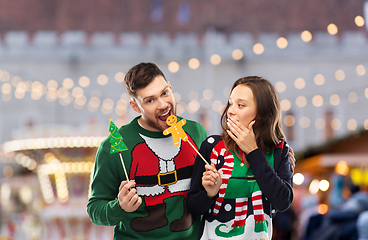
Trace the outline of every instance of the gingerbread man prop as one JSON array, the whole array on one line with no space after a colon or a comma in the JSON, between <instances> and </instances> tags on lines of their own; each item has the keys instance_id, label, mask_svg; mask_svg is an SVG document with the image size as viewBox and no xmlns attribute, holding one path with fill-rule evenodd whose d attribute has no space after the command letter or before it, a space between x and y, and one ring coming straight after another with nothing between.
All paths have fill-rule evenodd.
<instances>
[{"instance_id":1,"label":"gingerbread man prop","mask_svg":"<svg viewBox=\"0 0 368 240\"><path fill-rule=\"evenodd\" d=\"M208 163L204 158L198 151L196 147L194 147L192 143L189 140L188 142L188 137L182 127L186 124L186 120L184 119L180 120L182 121L177 122L177 117L174 115L170 115L166 120L167 123L170 127L163 131L163 134L166 135L171 134L173 138L174 144L175 146L179 146L180 144L180 139L184 140L182 141L187 141L191 146L197 153L202 159L205 163L205 164L209 164Z\"/></svg>"},{"instance_id":2,"label":"gingerbread man prop","mask_svg":"<svg viewBox=\"0 0 368 240\"><path fill-rule=\"evenodd\" d=\"M166 122L170 127L163 131L163 135L167 135L171 133L173 138L174 144L175 146L179 146L180 144L180 139L184 140L182 141L187 141L188 139L188 138L185 132L182 127L182 126L186 124L186 120L184 119L180 120L182 121L177 122L177 118L175 115L171 115L167 118Z\"/></svg>"}]
</instances>

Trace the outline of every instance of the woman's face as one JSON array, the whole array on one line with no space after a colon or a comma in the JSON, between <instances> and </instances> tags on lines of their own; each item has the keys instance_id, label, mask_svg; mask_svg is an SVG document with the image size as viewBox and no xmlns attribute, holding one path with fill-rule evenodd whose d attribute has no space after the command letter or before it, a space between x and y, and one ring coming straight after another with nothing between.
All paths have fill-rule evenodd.
<instances>
[{"instance_id":1,"label":"woman's face","mask_svg":"<svg viewBox=\"0 0 368 240\"><path fill-rule=\"evenodd\" d=\"M252 90L248 86L244 85L238 85L233 89L229 98L229 107L227 113L227 117L230 118L230 117L238 121L242 124L247 127L252 120L254 120L257 114L257 107Z\"/></svg>"}]
</instances>

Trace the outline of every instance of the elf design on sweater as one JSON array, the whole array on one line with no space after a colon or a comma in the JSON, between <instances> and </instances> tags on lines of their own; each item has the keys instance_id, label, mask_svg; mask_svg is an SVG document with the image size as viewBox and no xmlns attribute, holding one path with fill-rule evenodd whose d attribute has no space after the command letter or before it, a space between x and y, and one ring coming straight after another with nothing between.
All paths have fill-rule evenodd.
<instances>
[{"instance_id":1,"label":"elf design on sweater","mask_svg":"<svg viewBox=\"0 0 368 240\"><path fill-rule=\"evenodd\" d=\"M213 211L214 216L218 215L219 213L224 199L228 199L234 202L234 204L225 206L222 208L226 211L235 208L235 214L230 226L223 224L218 225L215 232L217 236L228 237L232 237L244 234L245 232L248 204L248 199L252 200L253 208L253 214L255 222L255 227L251 230L257 233L264 232L264 237L268 237L267 231L268 223L265 219L262 201L262 193L258 185L255 180L252 170L246 167L237 156L230 151L226 150L223 140L216 145L211 154L211 160L215 165L220 164L222 165L223 174L222 179L222 184L219 191L219 196L216 201ZM223 232L219 229L223 226L227 227L230 231ZM270 165L273 166L273 159L271 159ZM220 159L224 159L222 163ZM228 187L229 191L225 191ZM235 155L236 162L234 159Z\"/></svg>"},{"instance_id":2,"label":"elf design on sweater","mask_svg":"<svg viewBox=\"0 0 368 240\"><path fill-rule=\"evenodd\" d=\"M285 148L283 140L277 147L268 149L264 154L259 148L246 156L250 166L249 168L239 159L235 153L226 149L223 142L219 136L211 136L202 144L200 152L210 157L212 163L214 163L217 169L223 169L222 182L218 195L213 199L209 199L201 183L201 177L204 167L197 158L194 168L192 183L192 187L188 195L188 206L191 212L195 215L203 214L203 218L200 232L199 239L271 239L272 235L272 222L271 218L275 211L271 205L268 198L264 196L262 186L265 184L272 185L272 181L268 181L268 177L272 178L277 177L274 167L276 161L279 166L282 153L287 155L287 147ZM286 208L290 206L292 199L292 190L291 186L280 179L280 186L286 194L291 194L290 198L278 199ZM284 176L290 176L287 182L291 181L292 173L287 156L284 160L285 168L289 167L289 172ZM262 162L263 170L259 167L253 164L254 161ZM265 189L267 196L274 198L268 189ZM255 173L261 177L256 180ZM262 175L265 176L263 181Z\"/></svg>"}]
</instances>

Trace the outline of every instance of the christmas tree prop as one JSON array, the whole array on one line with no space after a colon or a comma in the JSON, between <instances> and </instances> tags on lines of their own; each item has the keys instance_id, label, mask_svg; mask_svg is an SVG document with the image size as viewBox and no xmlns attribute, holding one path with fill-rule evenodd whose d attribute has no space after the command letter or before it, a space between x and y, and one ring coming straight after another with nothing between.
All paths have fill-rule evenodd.
<instances>
[{"instance_id":1,"label":"christmas tree prop","mask_svg":"<svg viewBox=\"0 0 368 240\"><path fill-rule=\"evenodd\" d=\"M208 164L208 163L195 147L193 145L189 140L188 142L189 139L185 132L182 128L186 123L186 120L184 119L180 120L182 121L177 122L177 117L174 115L170 115L166 120L166 122L170 127L163 131L163 134L166 135L171 134L173 138L174 144L175 146L179 146L180 144L180 139L189 143L192 148L193 148L206 164Z\"/></svg>"},{"instance_id":2,"label":"christmas tree prop","mask_svg":"<svg viewBox=\"0 0 368 240\"><path fill-rule=\"evenodd\" d=\"M124 162L122 157L121 152L124 151L128 150L127 146L125 144L121 135L118 131L118 130L117 126L113 123L112 119L110 117L110 126L109 130L110 134L110 141L111 145L110 154L116 153L120 153L119 154L124 171L125 172L126 180L129 181L128 175L126 170Z\"/></svg>"}]
</instances>

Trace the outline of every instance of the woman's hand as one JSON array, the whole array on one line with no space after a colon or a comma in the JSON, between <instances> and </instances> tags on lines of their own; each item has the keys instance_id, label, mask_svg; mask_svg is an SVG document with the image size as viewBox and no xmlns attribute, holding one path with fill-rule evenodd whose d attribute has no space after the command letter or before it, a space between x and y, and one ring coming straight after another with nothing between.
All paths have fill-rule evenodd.
<instances>
[{"instance_id":1,"label":"woman's hand","mask_svg":"<svg viewBox=\"0 0 368 240\"><path fill-rule=\"evenodd\" d=\"M203 174L202 180L202 184L203 186L207 192L207 196L211 198L212 198L217 195L218 192L222 183L222 170L217 171L214 164L212 162L211 165L206 164L205 168L206 170Z\"/></svg>"},{"instance_id":2,"label":"woman's hand","mask_svg":"<svg viewBox=\"0 0 368 240\"><path fill-rule=\"evenodd\" d=\"M228 118L227 124L230 130L227 130L227 132L231 138L232 138L242 151L246 153L247 154L252 151L258 148L256 141L255 135L253 131L253 126L255 122L255 120L251 121L247 127L246 127L238 121L235 120L231 118Z\"/></svg>"}]
</instances>

